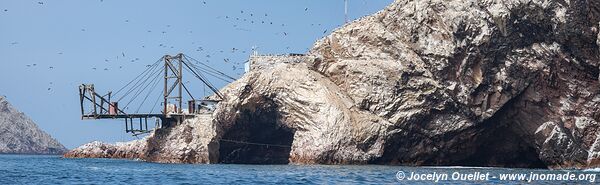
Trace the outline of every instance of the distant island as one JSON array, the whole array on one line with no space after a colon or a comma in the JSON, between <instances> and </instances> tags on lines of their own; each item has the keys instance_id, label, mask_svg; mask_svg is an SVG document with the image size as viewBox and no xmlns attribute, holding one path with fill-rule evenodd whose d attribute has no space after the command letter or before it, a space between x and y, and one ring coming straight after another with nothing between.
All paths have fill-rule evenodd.
<instances>
[{"instance_id":1,"label":"distant island","mask_svg":"<svg viewBox=\"0 0 600 185\"><path fill-rule=\"evenodd\" d=\"M67 149L55 139L45 132L40 129L32 120L23 113L19 111L10 104L4 96L0 96L0 154L53 154L53 155L66 153Z\"/></svg>"}]
</instances>

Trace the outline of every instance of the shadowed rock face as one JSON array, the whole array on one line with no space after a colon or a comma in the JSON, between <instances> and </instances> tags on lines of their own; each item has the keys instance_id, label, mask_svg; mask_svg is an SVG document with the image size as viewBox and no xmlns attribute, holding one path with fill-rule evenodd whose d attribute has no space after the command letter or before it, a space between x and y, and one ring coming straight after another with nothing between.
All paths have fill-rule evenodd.
<instances>
[{"instance_id":1,"label":"shadowed rock face","mask_svg":"<svg viewBox=\"0 0 600 185\"><path fill-rule=\"evenodd\" d=\"M279 118L277 108L272 101L262 100L261 104L257 107L252 107L253 110L242 108L233 126L224 133L221 138L219 148L219 163L268 164L285 164L289 163L290 152L294 134L293 130L286 127L282 127L277 121Z\"/></svg>"},{"instance_id":2,"label":"shadowed rock face","mask_svg":"<svg viewBox=\"0 0 600 185\"><path fill-rule=\"evenodd\" d=\"M438 165L466 165L516 167L583 168L600 166L600 74L600 36L598 32L600 20L600 3L595 1L567 0L563 1L507 0L450 1L444 0L415 1L397 0L384 10L346 25L316 43L303 64L278 63L249 72L240 79L221 90L227 97L213 115L210 126L198 131L210 137L210 147L202 148L205 160L198 161L246 163L286 163ZM288 149L283 148L267 149L242 143L257 143L292 146ZM223 140L235 140L239 143L228 143ZM286 160L280 160L281 156L289 156Z\"/></svg>"},{"instance_id":3,"label":"shadowed rock face","mask_svg":"<svg viewBox=\"0 0 600 185\"><path fill-rule=\"evenodd\" d=\"M68 150L56 140L42 130L29 118L24 114L16 109L2 96L0 96L0 154L62 154Z\"/></svg>"}]
</instances>

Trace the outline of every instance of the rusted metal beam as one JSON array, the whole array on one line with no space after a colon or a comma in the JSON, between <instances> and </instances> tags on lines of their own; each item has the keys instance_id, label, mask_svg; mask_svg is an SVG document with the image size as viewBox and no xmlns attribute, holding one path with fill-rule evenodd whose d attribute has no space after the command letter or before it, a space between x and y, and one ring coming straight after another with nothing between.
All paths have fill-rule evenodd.
<instances>
[{"instance_id":1,"label":"rusted metal beam","mask_svg":"<svg viewBox=\"0 0 600 185\"><path fill-rule=\"evenodd\" d=\"M79 89L80 101L81 115L84 115L85 114L84 109L84 100L83 96L85 95L85 88L82 86L81 85ZM82 118L83 120L83 117Z\"/></svg>"}]
</instances>

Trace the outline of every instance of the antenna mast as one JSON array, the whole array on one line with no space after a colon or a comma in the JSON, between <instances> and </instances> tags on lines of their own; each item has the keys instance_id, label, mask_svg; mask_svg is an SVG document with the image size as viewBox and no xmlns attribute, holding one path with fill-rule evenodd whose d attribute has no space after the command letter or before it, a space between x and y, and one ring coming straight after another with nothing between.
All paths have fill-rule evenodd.
<instances>
[{"instance_id":1,"label":"antenna mast","mask_svg":"<svg viewBox=\"0 0 600 185\"><path fill-rule=\"evenodd\" d=\"M344 6L345 19L345 23L348 23L348 18L347 13L348 3L347 5L348 0L344 0L345 8Z\"/></svg>"}]
</instances>

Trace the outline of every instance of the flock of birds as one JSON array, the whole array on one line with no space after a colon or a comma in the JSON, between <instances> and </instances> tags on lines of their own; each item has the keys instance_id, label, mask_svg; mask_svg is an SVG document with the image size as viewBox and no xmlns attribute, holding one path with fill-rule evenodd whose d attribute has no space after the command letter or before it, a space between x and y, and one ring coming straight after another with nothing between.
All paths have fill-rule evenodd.
<instances>
[{"instance_id":1,"label":"flock of birds","mask_svg":"<svg viewBox=\"0 0 600 185\"><path fill-rule=\"evenodd\" d=\"M230 21L235 30L244 31L252 31L251 29L245 28L241 25L247 24L265 25L286 27L286 23L276 23L271 20L268 13L257 13L241 10L240 10L238 15L232 15L218 16L217 19L223 18ZM212 58L211 54L216 55L220 54L221 55L244 54L249 53L249 50L246 50L234 47L229 50L220 50L211 52L206 52L204 47L200 46L196 46L195 51L200 52L204 52L203 56L206 60L206 62L210 62ZM243 62L234 61L230 58L222 58L222 65L230 65L232 70L240 73L236 73L240 76L242 71L238 70L243 69ZM122 61L124 58L130 62L136 62L140 60L140 58L134 57L128 59L124 51L117 56L109 57L104 59L105 64L114 61ZM109 71L112 68L95 66L90 69L94 71L100 70ZM280 35L283 37L287 37L290 33L287 31L282 31L274 34ZM166 48L173 48L176 46L169 46L166 44L161 43L157 47ZM39 67L39 65L35 63L31 64L26 64L26 67L31 68ZM321 23L314 23L310 26L321 26ZM161 34L167 35L168 31L160 31ZM325 28L321 34L325 34L329 31ZM55 66L48 66L48 70L53 70ZM11 42L10 45L15 45L20 44L17 42ZM309 13L309 8L303 8L305 12ZM38 5L44 5L44 2L40 1L39 0ZM87 32L86 28L81 28L80 31ZM147 33L153 33L153 30L146 30ZM127 19L123 22L130 23L130 19ZM118 68L122 69L124 65L119 65ZM48 91L52 91L52 87L48 87ZM206 0L201 3L206 6ZM167 29L171 27L171 25L166 25ZM8 12L8 9L4 9L3 12ZM142 45L141 48L146 48L146 45ZM58 52L59 55L63 55L63 52ZM188 33L194 33L191 29ZM53 86L52 81L48 85ZM120 56L122 60L118 60ZM150 65L145 66L150 68ZM290 48L288 45L286 49ZM103 3L103 0L99 1ZM196 44L194 41L192 44Z\"/></svg>"}]
</instances>

